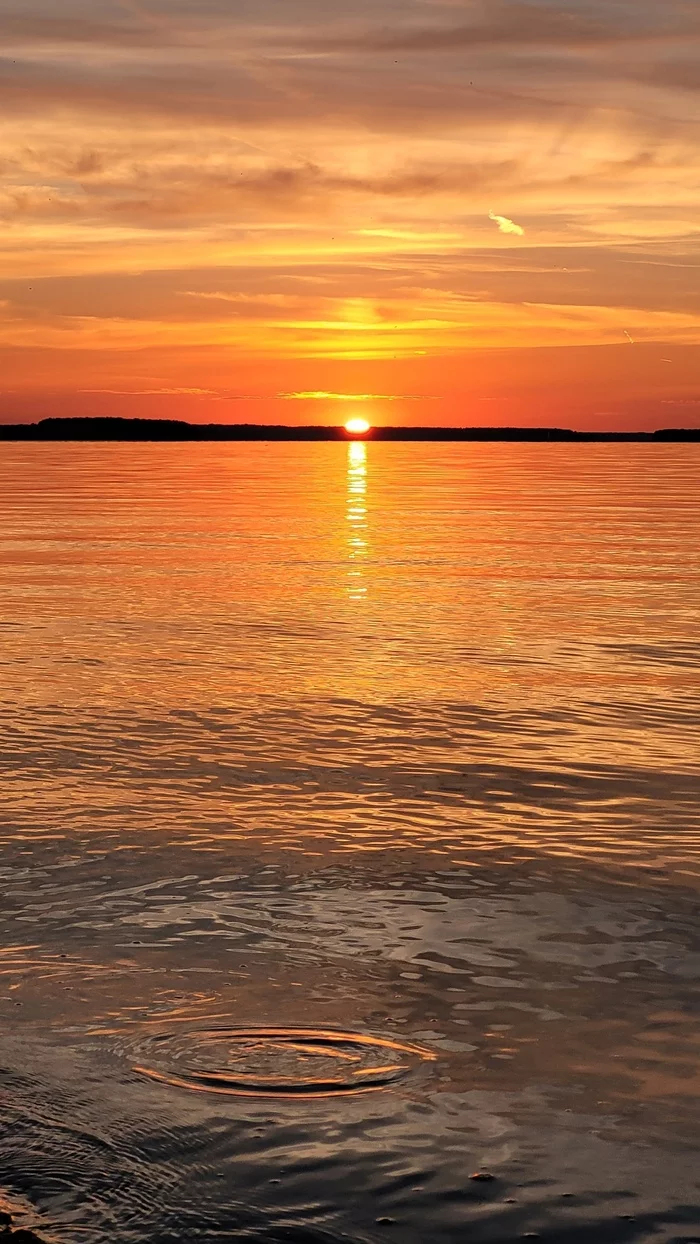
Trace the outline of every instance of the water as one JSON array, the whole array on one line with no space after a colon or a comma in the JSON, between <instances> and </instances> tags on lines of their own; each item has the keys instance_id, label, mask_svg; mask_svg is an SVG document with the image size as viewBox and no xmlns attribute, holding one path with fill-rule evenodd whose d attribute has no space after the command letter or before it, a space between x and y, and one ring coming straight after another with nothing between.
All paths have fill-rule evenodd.
<instances>
[{"instance_id":1,"label":"water","mask_svg":"<svg viewBox=\"0 0 700 1244\"><path fill-rule=\"evenodd\" d=\"M2 819L0 946L0 1193L53 1240L99 1244L220 1240L421 1244L515 1240L534 1231L548 1241L686 1241L700 1238L698 923L700 750L698 446L682 445L5 445L0 467Z\"/></svg>"}]
</instances>

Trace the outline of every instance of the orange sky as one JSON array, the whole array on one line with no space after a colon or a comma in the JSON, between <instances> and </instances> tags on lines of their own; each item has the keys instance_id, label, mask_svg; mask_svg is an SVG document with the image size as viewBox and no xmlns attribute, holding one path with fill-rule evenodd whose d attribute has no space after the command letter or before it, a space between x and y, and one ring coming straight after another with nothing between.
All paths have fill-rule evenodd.
<instances>
[{"instance_id":1,"label":"orange sky","mask_svg":"<svg viewBox=\"0 0 700 1244\"><path fill-rule=\"evenodd\" d=\"M0 135L0 420L31 419L50 414L126 414L225 422L342 422L354 413L390 423L529 424L632 428L700 425L700 13L696 0L360 0L349 8L319 0L68 0L0 0L3 125Z\"/></svg>"}]
</instances>

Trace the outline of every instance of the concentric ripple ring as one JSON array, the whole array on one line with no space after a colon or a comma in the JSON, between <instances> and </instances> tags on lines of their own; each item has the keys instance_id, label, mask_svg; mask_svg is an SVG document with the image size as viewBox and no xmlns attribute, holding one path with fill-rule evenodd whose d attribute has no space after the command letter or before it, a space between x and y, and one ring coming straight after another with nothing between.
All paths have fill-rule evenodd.
<instances>
[{"instance_id":1,"label":"concentric ripple ring","mask_svg":"<svg viewBox=\"0 0 700 1244\"><path fill-rule=\"evenodd\" d=\"M244 1028L214 1028L156 1034L149 1039L149 1062L136 1064L133 1069L136 1073L169 1085L192 1090L232 1095L290 1097L328 1096L381 1090L403 1080L422 1063L435 1061L435 1053L419 1045L370 1034L322 1029L263 1027Z\"/></svg>"}]
</instances>

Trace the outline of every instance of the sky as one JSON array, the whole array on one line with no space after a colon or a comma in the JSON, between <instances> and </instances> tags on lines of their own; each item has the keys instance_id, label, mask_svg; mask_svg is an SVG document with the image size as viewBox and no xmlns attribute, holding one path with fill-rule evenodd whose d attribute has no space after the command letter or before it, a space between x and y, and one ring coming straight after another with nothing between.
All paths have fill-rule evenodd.
<instances>
[{"instance_id":1,"label":"sky","mask_svg":"<svg viewBox=\"0 0 700 1244\"><path fill-rule=\"evenodd\" d=\"M11 422L65 414L167 417L206 422L338 423L359 414L376 423L644 428L700 426L700 3L690 0L355 0L351 6L327 0L0 0L0 421Z\"/></svg>"}]
</instances>

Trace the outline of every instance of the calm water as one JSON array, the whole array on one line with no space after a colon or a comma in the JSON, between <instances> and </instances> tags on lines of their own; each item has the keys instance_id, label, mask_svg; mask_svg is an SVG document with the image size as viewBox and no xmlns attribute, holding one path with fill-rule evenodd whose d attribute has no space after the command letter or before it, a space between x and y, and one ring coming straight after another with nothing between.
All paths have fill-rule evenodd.
<instances>
[{"instance_id":1,"label":"calm water","mask_svg":"<svg viewBox=\"0 0 700 1244\"><path fill-rule=\"evenodd\" d=\"M0 460L2 821L0 944L0 1192L58 1241L167 1244L183 1241L458 1243L514 1240L533 1232L550 1241L680 1241L700 1238L699 1074L700 686L700 449L691 445L8 445Z\"/></svg>"}]
</instances>

